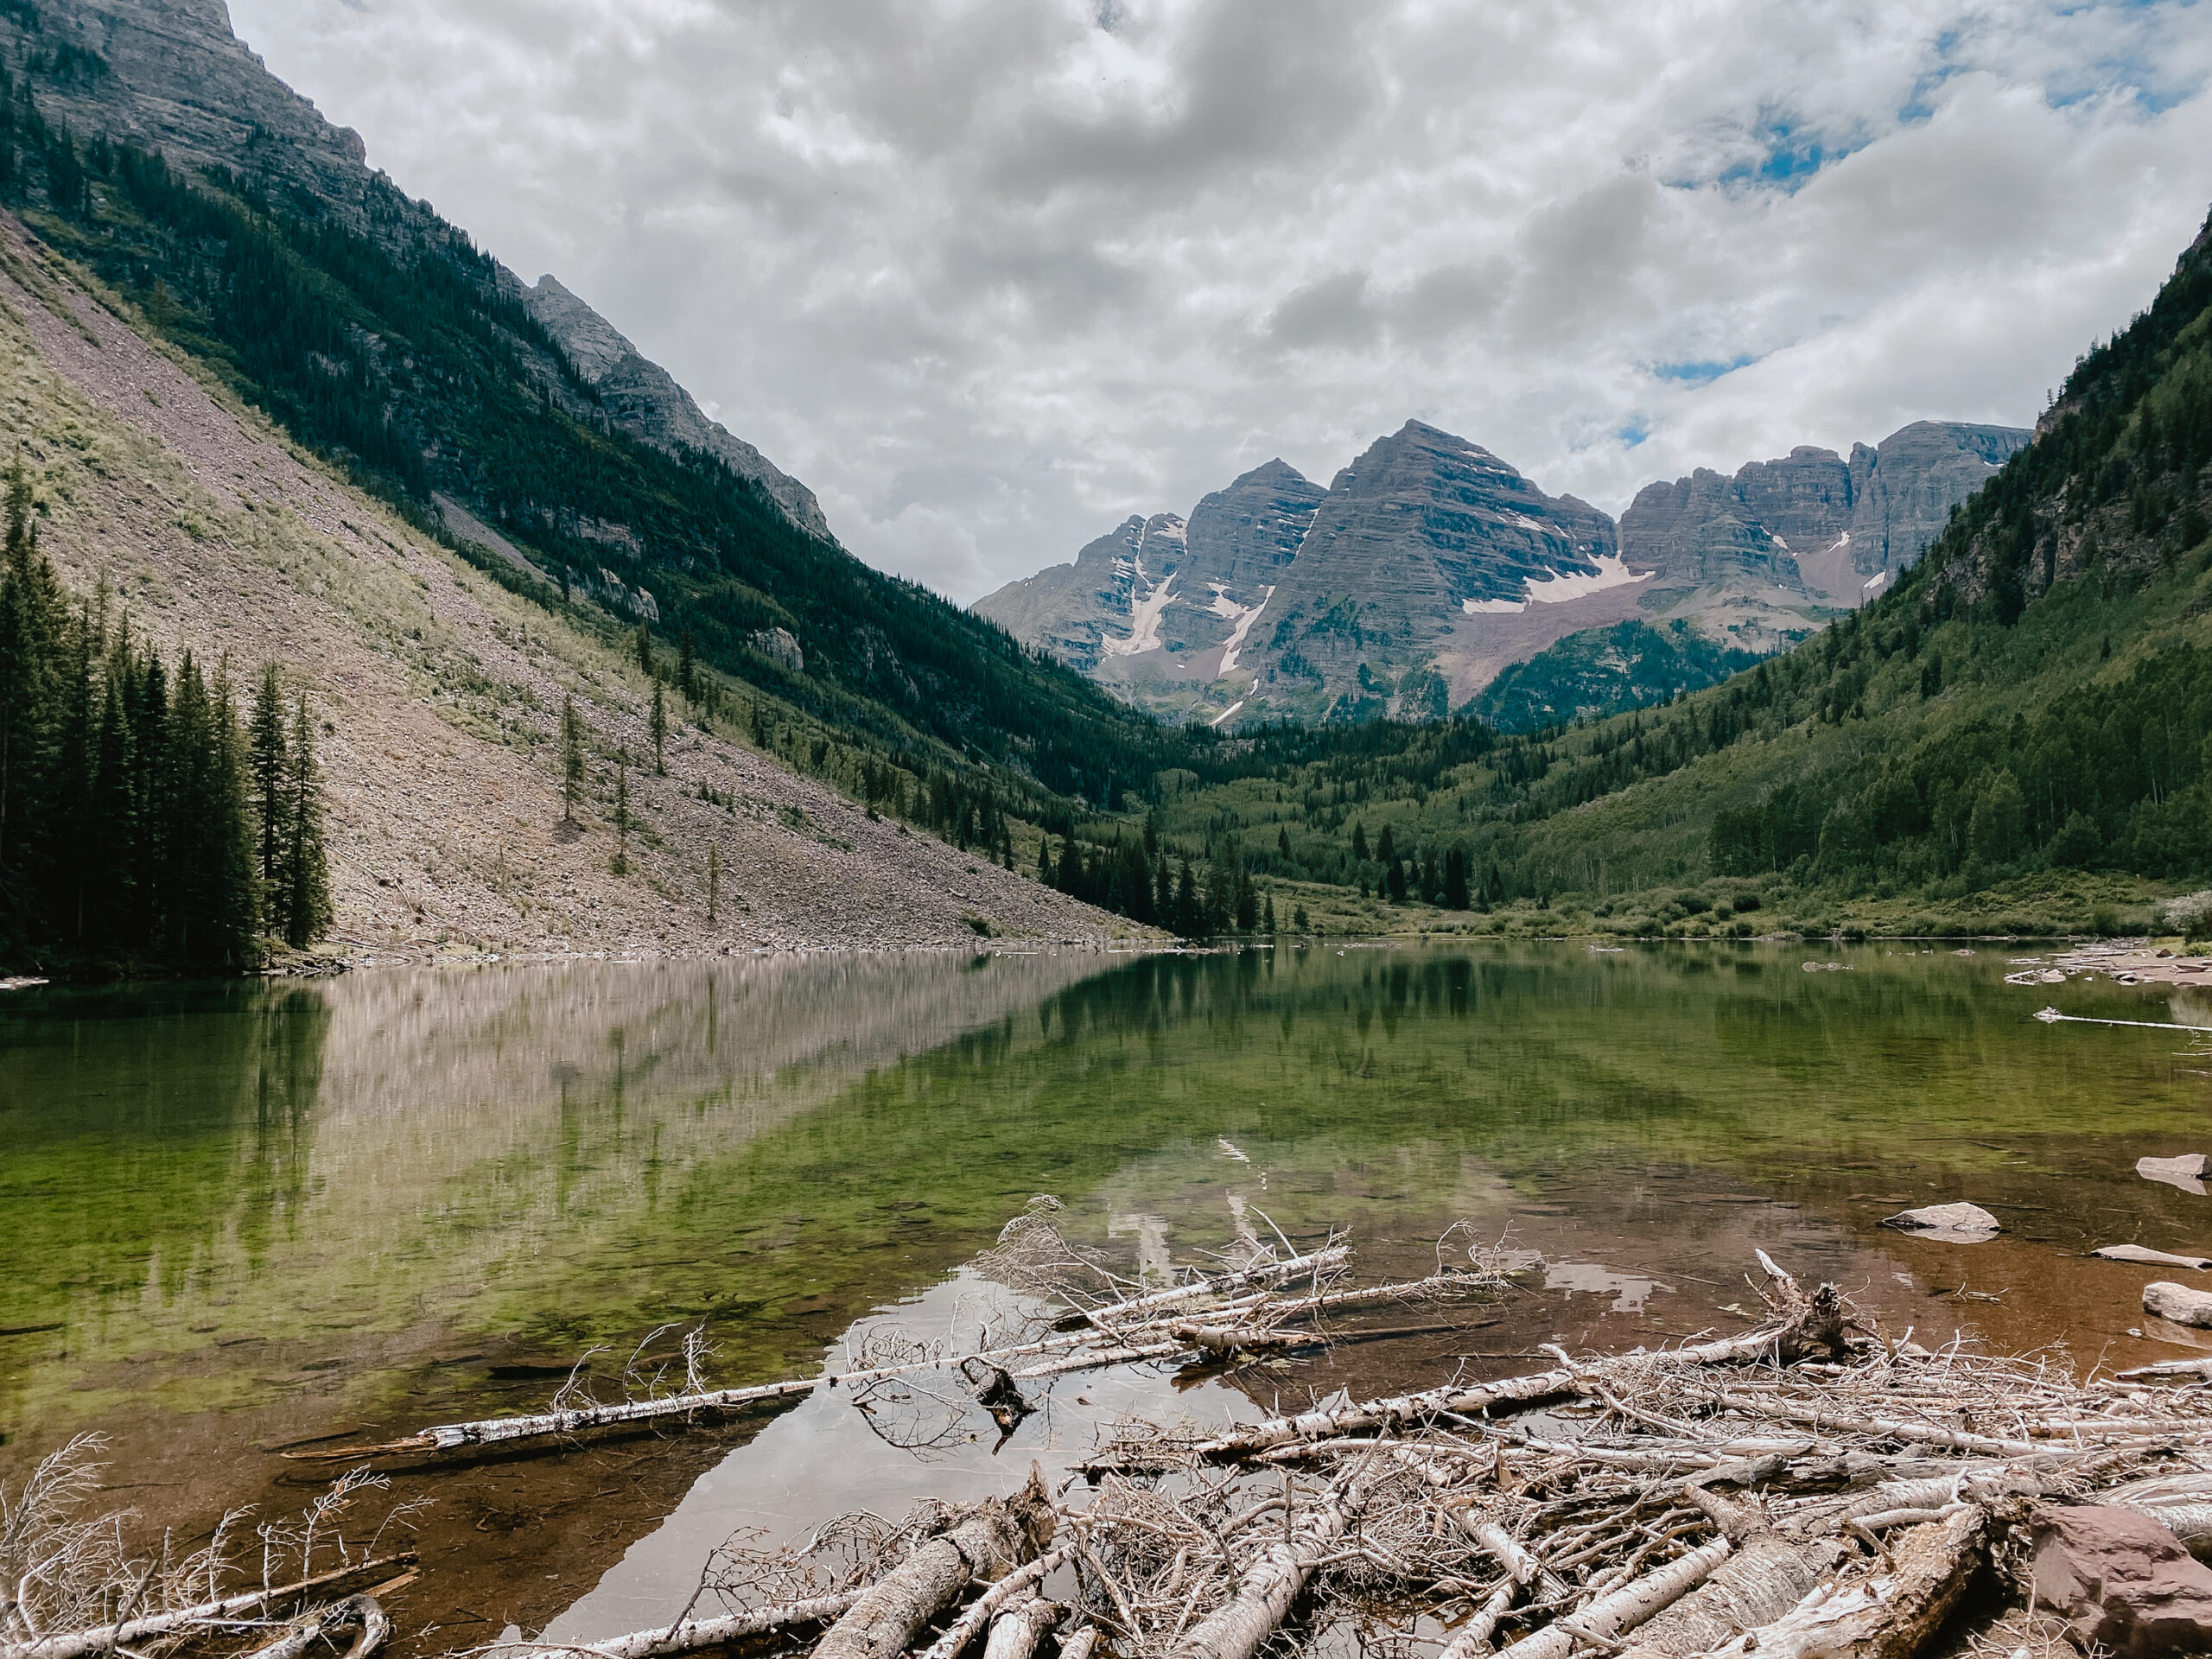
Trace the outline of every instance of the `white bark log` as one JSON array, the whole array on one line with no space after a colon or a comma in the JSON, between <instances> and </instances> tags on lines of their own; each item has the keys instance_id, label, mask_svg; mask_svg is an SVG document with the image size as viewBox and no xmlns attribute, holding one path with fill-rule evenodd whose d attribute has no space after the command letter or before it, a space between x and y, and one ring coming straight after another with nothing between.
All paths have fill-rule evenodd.
<instances>
[{"instance_id":1,"label":"white bark log","mask_svg":"<svg viewBox=\"0 0 2212 1659\"><path fill-rule=\"evenodd\" d=\"M1788 1541L1770 1531L1753 1536L1713 1572L1705 1584L1648 1622L1622 1659L1680 1659L1724 1643L1743 1630L1765 1624L1787 1614L1816 1586L1815 1574Z\"/></svg>"},{"instance_id":2,"label":"white bark log","mask_svg":"<svg viewBox=\"0 0 2212 1659\"><path fill-rule=\"evenodd\" d=\"M1254 1284L1279 1284L1302 1274L1326 1273L1343 1267L1350 1261L1350 1248L1340 1246L1305 1255L1211 1276L1192 1284L1164 1290L1122 1302L1103 1304L1068 1314L1057 1322L1056 1328L1070 1329L1081 1324L1125 1330L1131 1323L1204 1298Z\"/></svg>"},{"instance_id":3,"label":"white bark log","mask_svg":"<svg viewBox=\"0 0 2212 1659\"><path fill-rule=\"evenodd\" d=\"M1460 1524L1507 1572L1507 1578L1460 1630L1455 1633L1440 1659L1474 1659L1488 1652L1497 1624L1529 1585L1534 1582L1540 1570L1538 1561L1493 1521L1474 1519L1471 1511L1463 1509L1454 1513Z\"/></svg>"},{"instance_id":4,"label":"white bark log","mask_svg":"<svg viewBox=\"0 0 2212 1659\"><path fill-rule=\"evenodd\" d=\"M1350 1500L1345 1488L1333 1488L1300 1519L1290 1539L1276 1541L1241 1576L1235 1595L1185 1634L1173 1649L1173 1659L1251 1659L1281 1622L1318 1562L1348 1526Z\"/></svg>"},{"instance_id":5,"label":"white bark log","mask_svg":"<svg viewBox=\"0 0 2212 1659\"><path fill-rule=\"evenodd\" d=\"M656 1659L728 1645L781 1630L833 1621L859 1601L864 1591L850 1590L712 1619L687 1620L672 1626L657 1627L594 1644L496 1643L492 1653L551 1652L576 1656L578 1659Z\"/></svg>"},{"instance_id":6,"label":"white bark log","mask_svg":"<svg viewBox=\"0 0 2212 1659\"><path fill-rule=\"evenodd\" d=\"M1035 1598L1000 1615L992 1624L982 1659L1032 1659L1043 1637L1065 1611L1058 1603Z\"/></svg>"},{"instance_id":7,"label":"white bark log","mask_svg":"<svg viewBox=\"0 0 2212 1659\"><path fill-rule=\"evenodd\" d=\"M1732 1554L1732 1547L1726 1538L1718 1539L1602 1598L1580 1612L1563 1618L1503 1649L1500 1659L1564 1659L1592 1637L1608 1643L1655 1616L1703 1582Z\"/></svg>"},{"instance_id":8,"label":"white bark log","mask_svg":"<svg viewBox=\"0 0 2212 1659\"><path fill-rule=\"evenodd\" d=\"M904 1563L871 1586L823 1637L814 1659L898 1659L918 1633L970 1583L1025 1565L1040 1553L1052 1529L1053 1511L1039 1472L1033 1464L1029 1485L1009 1500L991 1499L950 1532L919 1547Z\"/></svg>"},{"instance_id":9,"label":"white bark log","mask_svg":"<svg viewBox=\"0 0 2212 1659\"><path fill-rule=\"evenodd\" d=\"M360 1562L289 1585L219 1599L188 1607L137 1617L121 1623L81 1631L56 1633L9 1649L9 1659L84 1659L117 1647L154 1640L198 1626L251 1618L279 1605L347 1584L377 1581L415 1563L416 1556L410 1553Z\"/></svg>"},{"instance_id":10,"label":"white bark log","mask_svg":"<svg viewBox=\"0 0 2212 1659\"><path fill-rule=\"evenodd\" d=\"M1831 1582L1815 1590L1784 1617L1710 1650L1718 1657L1756 1654L1759 1659L1912 1659L1948 1618L1967 1588L1980 1556L1986 1520L1980 1509L1968 1509L1938 1524L1916 1528L1892 1548L1893 1567L1847 1586Z\"/></svg>"},{"instance_id":11,"label":"white bark log","mask_svg":"<svg viewBox=\"0 0 2212 1659\"><path fill-rule=\"evenodd\" d=\"M1062 1548L1048 1552L1000 1580L960 1614L935 1643L924 1651L918 1659L955 1659L1000 1611L1022 1595L1033 1592L1035 1587L1068 1560L1071 1551Z\"/></svg>"}]
</instances>

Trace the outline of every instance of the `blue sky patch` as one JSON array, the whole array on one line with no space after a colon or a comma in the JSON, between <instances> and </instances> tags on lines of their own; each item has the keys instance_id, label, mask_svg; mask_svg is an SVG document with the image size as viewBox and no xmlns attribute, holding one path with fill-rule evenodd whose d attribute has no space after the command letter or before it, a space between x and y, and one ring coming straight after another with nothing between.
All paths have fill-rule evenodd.
<instances>
[{"instance_id":1,"label":"blue sky patch","mask_svg":"<svg viewBox=\"0 0 2212 1659\"><path fill-rule=\"evenodd\" d=\"M1756 361L1755 355L1745 353L1730 359L1713 359L1662 363L1654 365L1652 372L1658 378L1700 387Z\"/></svg>"}]
</instances>

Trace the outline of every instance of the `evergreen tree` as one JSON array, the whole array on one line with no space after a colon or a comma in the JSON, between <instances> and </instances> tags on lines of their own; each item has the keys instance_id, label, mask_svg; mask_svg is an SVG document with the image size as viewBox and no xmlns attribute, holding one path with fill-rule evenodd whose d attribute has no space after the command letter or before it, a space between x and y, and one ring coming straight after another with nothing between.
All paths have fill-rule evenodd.
<instances>
[{"instance_id":1,"label":"evergreen tree","mask_svg":"<svg viewBox=\"0 0 2212 1659\"><path fill-rule=\"evenodd\" d=\"M618 772L614 808L615 826L617 832L617 850L610 863L610 872L619 876L627 874L626 842L630 822L627 780L626 753L618 757Z\"/></svg>"},{"instance_id":2,"label":"evergreen tree","mask_svg":"<svg viewBox=\"0 0 2212 1659\"><path fill-rule=\"evenodd\" d=\"M698 702L696 645L692 630L687 626L681 632L679 639L678 688L687 701Z\"/></svg>"},{"instance_id":3,"label":"evergreen tree","mask_svg":"<svg viewBox=\"0 0 2212 1659\"><path fill-rule=\"evenodd\" d=\"M1262 916L1262 931L1273 937L1278 931L1276 914L1271 892L1265 896Z\"/></svg>"},{"instance_id":4,"label":"evergreen tree","mask_svg":"<svg viewBox=\"0 0 2212 1659\"><path fill-rule=\"evenodd\" d=\"M1279 829L1278 849L1280 857L1287 864L1290 861L1292 855L1291 844L1286 826Z\"/></svg>"},{"instance_id":5,"label":"evergreen tree","mask_svg":"<svg viewBox=\"0 0 2212 1659\"><path fill-rule=\"evenodd\" d=\"M1052 886L1054 880L1054 866L1051 853L1049 835L1040 833L1037 879L1042 885Z\"/></svg>"},{"instance_id":6,"label":"evergreen tree","mask_svg":"<svg viewBox=\"0 0 2212 1659\"><path fill-rule=\"evenodd\" d=\"M35 815L48 788L57 722L57 657L65 609L57 577L39 543L39 528L32 518L32 490L19 453L7 474L5 558L0 561L0 882L19 891L44 875Z\"/></svg>"},{"instance_id":7,"label":"evergreen tree","mask_svg":"<svg viewBox=\"0 0 2212 1659\"><path fill-rule=\"evenodd\" d=\"M1301 901L1294 906L1293 916L1293 926L1295 932L1301 936L1311 932L1311 923L1308 914Z\"/></svg>"},{"instance_id":8,"label":"evergreen tree","mask_svg":"<svg viewBox=\"0 0 2212 1659\"><path fill-rule=\"evenodd\" d=\"M1351 855L1354 860L1363 863L1369 859L1369 846L1363 823L1355 821L1351 842ZM1389 830L1387 824L1383 832L1383 843L1386 849L1389 844Z\"/></svg>"},{"instance_id":9,"label":"evergreen tree","mask_svg":"<svg viewBox=\"0 0 2212 1659\"><path fill-rule=\"evenodd\" d=\"M664 747L667 734L667 718L661 683L656 679L653 687L653 693L649 718L649 728L654 749L656 775L665 776Z\"/></svg>"},{"instance_id":10,"label":"evergreen tree","mask_svg":"<svg viewBox=\"0 0 2212 1659\"><path fill-rule=\"evenodd\" d=\"M576 810L582 800L586 779L582 723L575 710L572 696L564 696L561 725L563 772L563 822L573 824Z\"/></svg>"},{"instance_id":11,"label":"evergreen tree","mask_svg":"<svg viewBox=\"0 0 2212 1659\"><path fill-rule=\"evenodd\" d=\"M648 677L658 677L653 650L648 626L641 621L636 632L634 645L639 667Z\"/></svg>"},{"instance_id":12,"label":"evergreen tree","mask_svg":"<svg viewBox=\"0 0 2212 1659\"><path fill-rule=\"evenodd\" d=\"M334 917L329 888L320 773L314 755L312 731L304 695L296 703L286 786L283 801L286 819L283 855L280 915L283 937L294 949L305 949L327 934Z\"/></svg>"},{"instance_id":13,"label":"evergreen tree","mask_svg":"<svg viewBox=\"0 0 2212 1659\"><path fill-rule=\"evenodd\" d=\"M1463 849L1454 847L1446 852L1444 866L1442 903L1445 908L1455 911L1465 911L1470 908L1471 901L1466 856Z\"/></svg>"},{"instance_id":14,"label":"evergreen tree","mask_svg":"<svg viewBox=\"0 0 2212 1659\"><path fill-rule=\"evenodd\" d=\"M1199 937L1205 930L1205 918L1196 880L1188 857L1182 859L1176 880L1170 919L1170 929L1179 937L1188 938Z\"/></svg>"},{"instance_id":15,"label":"evergreen tree","mask_svg":"<svg viewBox=\"0 0 2212 1659\"><path fill-rule=\"evenodd\" d=\"M288 823L284 798L290 772L277 664L267 663L257 689L249 726L249 770L252 805L257 819L259 867L264 885L273 894L282 891L278 869Z\"/></svg>"}]
</instances>

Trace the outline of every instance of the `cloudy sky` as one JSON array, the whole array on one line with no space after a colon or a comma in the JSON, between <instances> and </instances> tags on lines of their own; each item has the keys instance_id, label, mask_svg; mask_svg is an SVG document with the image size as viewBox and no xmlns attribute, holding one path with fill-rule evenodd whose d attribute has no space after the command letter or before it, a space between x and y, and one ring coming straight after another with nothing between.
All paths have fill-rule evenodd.
<instances>
[{"instance_id":1,"label":"cloudy sky","mask_svg":"<svg viewBox=\"0 0 2212 1659\"><path fill-rule=\"evenodd\" d=\"M1276 454L1324 482L1368 443L1415 416L1488 445L1554 493L1569 490L1617 512L1642 482L1817 443L1842 449L1923 416L2028 424L2081 351L2145 305L2212 201L2212 0L2040 4L2030 0L230 0L237 31L333 119L365 135L371 158L526 277L551 270L687 384L709 410L817 490L836 532L860 556L966 600L1056 561L1130 512L1174 510Z\"/></svg>"}]
</instances>

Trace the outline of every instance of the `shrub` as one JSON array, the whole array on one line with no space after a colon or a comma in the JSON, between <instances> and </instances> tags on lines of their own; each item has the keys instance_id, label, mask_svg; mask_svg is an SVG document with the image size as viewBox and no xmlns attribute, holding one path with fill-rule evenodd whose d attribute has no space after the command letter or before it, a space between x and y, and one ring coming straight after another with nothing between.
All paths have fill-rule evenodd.
<instances>
[{"instance_id":1,"label":"shrub","mask_svg":"<svg viewBox=\"0 0 2212 1659\"><path fill-rule=\"evenodd\" d=\"M1743 893L1736 895L1732 901L1733 911L1738 913L1755 912L1761 908L1763 901L1760 895L1755 893Z\"/></svg>"},{"instance_id":2,"label":"shrub","mask_svg":"<svg viewBox=\"0 0 2212 1659\"><path fill-rule=\"evenodd\" d=\"M1702 894L1686 891L1678 894L1674 901L1687 915L1696 915L1703 913L1711 908L1711 903Z\"/></svg>"},{"instance_id":3,"label":"shrub","mask_svg":"<svg viewBox=\"0 0 2212 1659\"><path fill-rule=\"evenodd\" d=\"M2212 890L2205 890L2167 901L2157 910L2157 925L2163 931L2178 933L2191 941L2212 936Z\"/></svg>"}]
</instances>

